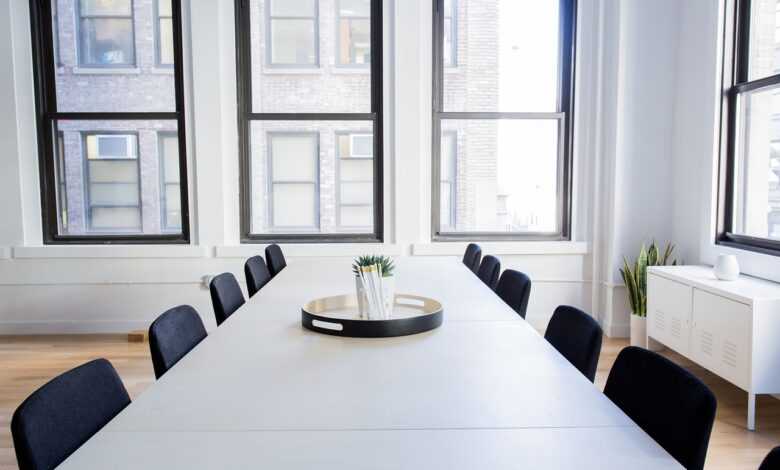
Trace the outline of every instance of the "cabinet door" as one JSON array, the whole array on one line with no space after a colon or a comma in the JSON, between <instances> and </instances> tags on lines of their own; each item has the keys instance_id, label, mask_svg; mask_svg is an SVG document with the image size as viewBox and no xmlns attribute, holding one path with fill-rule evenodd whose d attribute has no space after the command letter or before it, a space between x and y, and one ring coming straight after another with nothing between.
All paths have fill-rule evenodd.
<instances>
[{"instance_id":1,"label":"cabinet door","mask_svg":"<svg viewBox=\"0 0 780 470\"><path fill-rule=\"evenodd\" d=\"M699 289L694 289L693 304L693 327L691 359L729 381L744 389L748 388L750 357L749 344L749 334L751 322L751 311L749 306Z\"/></svg>"},{"instance_id":2,"label":"cabinet door","mask_svg":"<svg viewBox=\"0 0 780 470\"><path fill-rule=\"evenodd\" d=\"M692 304L692 288L686 285L648 272L648 317L647 321L648 335L685 356L688 352L690 344L690 331Z\"/></svg>"}]
</instances>

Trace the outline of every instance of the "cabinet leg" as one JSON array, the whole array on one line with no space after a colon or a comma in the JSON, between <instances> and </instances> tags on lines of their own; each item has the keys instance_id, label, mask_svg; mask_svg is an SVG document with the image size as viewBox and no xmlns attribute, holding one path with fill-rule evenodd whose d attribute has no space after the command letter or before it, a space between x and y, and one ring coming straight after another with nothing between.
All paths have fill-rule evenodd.
<instances>
[{"instance_id":1,"label":"cabinet leg","mask_svg":"<svg viewBox=\"0 0 780 470\"><path fill-rule=\"evenodd\" d=\"M755 431L755 420L756 398L756 394L749 392L748 397L747 422L747 429L751 431Z\"/></svg>"}]
</instances>

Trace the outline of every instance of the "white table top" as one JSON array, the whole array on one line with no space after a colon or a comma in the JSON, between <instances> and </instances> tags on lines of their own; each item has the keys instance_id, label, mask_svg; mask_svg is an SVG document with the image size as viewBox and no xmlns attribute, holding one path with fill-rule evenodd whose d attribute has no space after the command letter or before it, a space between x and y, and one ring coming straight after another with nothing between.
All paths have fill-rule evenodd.
<instances>
[{"instance_id":1,"label":"white table top","mask_svg":"<svg viewBox=\"0 0 780 470\"><path fill-rule=\"evenodd\" d=\"M325 259L303 265L293 262L225 323L64 463L63 468L128 468L421 468L614 468L667 469L682 468L465 267L454 259L398 259L397 292L433 296L444 305L444 323L440 328L420 335L381 339L338 338L304 330L300 324L300 305L313 298L354 291L348 264Z\"/></svg>"}]
</instances>

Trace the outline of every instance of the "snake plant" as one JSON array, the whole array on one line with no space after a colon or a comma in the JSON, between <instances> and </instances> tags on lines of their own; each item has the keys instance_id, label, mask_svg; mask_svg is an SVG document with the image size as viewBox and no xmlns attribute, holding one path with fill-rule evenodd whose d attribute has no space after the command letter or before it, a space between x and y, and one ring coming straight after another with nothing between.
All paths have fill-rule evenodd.
<instances>
[{"instance_id":1,"label":"snake plant","mask_svg":"<svg viewBox=\"0 0 780 470\"><path fill-rule=\"evenodd\" d=\"M386 256L372 255L363 255L354 260L352 267L353 272L356 276L359 275L359 268L367 266L380 265L383 278L392 276L395 268L393 261L390 257Z\"/></svg>"},{"instance_id":2,"label":"snake plant","mask_svg":"<svg viewBox=\"0 0 780 470\"><path fill-rule=\"evenodd\" d=\"M647 249L643 243L636 261L630 264L624 256L623 263L623 267L620 271L628 293L631 309L634 315L642 317L646 317L647 297L647 266L653 266L676 265L678 260L672 260L671 257L674 250L674 245L667 243L662 254L654 240Z\"/></svg>"}]
</instances>

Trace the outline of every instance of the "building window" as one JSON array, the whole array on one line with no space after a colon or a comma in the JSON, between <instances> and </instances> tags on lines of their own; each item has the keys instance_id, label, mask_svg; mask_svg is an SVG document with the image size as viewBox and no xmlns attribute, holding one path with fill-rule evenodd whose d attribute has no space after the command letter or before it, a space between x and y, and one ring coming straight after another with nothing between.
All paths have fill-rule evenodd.
<instances>
[{"instance_id":1,"label":"building window","mask_svg":"<svg viewBox=\"0 0 780 470\"><path fill-rule=\"evenodd\" d=\"M95 232L131 231L141 231L140 171L138 157L138 142L136 134L85 134L83 146L86 164L87 224L88 230Z\"/></svg>"},{"instance_id":2,"label":"building window","mask_svg":"<svg viewBox=\"0 0 780 470\"><path fill-rule=\"evenodd\" d=\"M158 153L160 161L161 191L162 208L161 213L161 222L162 230L166 232L177 232L181 230L182 223L181 204L181 192L179 168L179 152L178 137L175 133L161 132L158 136Z\"/></svg>"},{"instance_id":3,"label":"building window","mask_svg":"<svg viewBox=\"0 0 780 470\"><path fill-rule=\"evenodd\" d=\"M55 65L59 66L62 64L61 59L59 43L59 27L58 6L57 4L58 0L51 0L51 10L53 29L52 28L53 36L53 45Z\"/></svg>"},{"instance_id":4,"label":"building window","mask_svg":"<svg viewBox=\"0 0 780 470\"><path fill-rule=\"evenodd\" d=\"M338 64L350 66L369 66L371 58L370 17L371 0L337 0L337 20Z\"/></svg>"},{"instance_id":5,"label":"building window","mask_svg":"<svg viewBox=\"0 0 780 470\"><path fill-rule=\"evenodd\" d=\"M336 137L336 146L338 155L337 186L337 215L338 225L342 230L371 228L373 221L373 137L370 133L337 132Z\"/></svg>"},{"instance_id":6,"label":"building window","mask_svg":"<svg viewBox=\"0 0 780 470\"><path fill-rule=\"evenodd\" d=\"M303 133L269 132L267 136L269 173L269 211L272 229L286 231L316 231L319 226L319 133Z\"/></svg>"},{"instance_id":7,"label":"building window","mask_svg":"<svg viewBox=\"0 0 780 470\"><path fill-rule=\"evenodd\" d=\"M444 0L443 8L442 45L442 49L443 63L444 67L454 67L458 65L457 60L457 34L458 30L457 17L457 0Z\"/></svg>"},{"instance_id":8,"label":"building window","mask_svg":"<svg viewBox=\"0 0 780 470\"><path fill-rule=\"evenodd\" d=\"M157 35L156 40L156 65L163 67L172 67L174 60L173 21L171 0L156 0L156 31Z\"/></svg>"},{"instance_id":9,"label":"building window","mask_svg":"<svg viewBox=\"0 0 780 470\"><path fill-rule=\"evenodd\" d=\"M432 205L432 232L435 240L472 239L569 239L572 96L574 54L575 0L540 2L518 2L514 0L476 0L458 16L455 1L434 0L434 69ZM444 73L445 66L458 66Z\"/></svg>"},{"instance_id":10,"label":"building window","mask_svg":"<svg viewBox=\"0 0 780 470\"><path fill-rule=\"evenodd\" d=\"M724 82L723 124L725 146L721 161L720 212L717 240L722 244L780 255L780 3L776 1L736 0L728 3L729 16L734 18L733 38L724 42L734 46L727 49Z\"/></svg>"},{"instance_id":11,"label":"building window","mask_svg":"<svg viewBox=\"0 0 780 470\"><path fill-rule=\"evenodd\" d=\"M266 20L267 64L271 66L296 67L317 67L319 63L319 23L318 25L319 0L265 0Z\"/></svg>"},{"instance_id":12,"label":"building window","mask_svg":"<svg viewBox=\"0 0 780 470\"><path fill-rule=\"evenodd\" d=\"M335 0L323 3L330 12L317 19L318 2L311 0L280 1L276 0L236 0L239 125L239 145L241 169L241 236L244 243L276 241L291 242L331 241L338 242L381 242L383 230L382 193L382 145L381 0ZM311 32L318 21L322 23L322 43L330 45L331 65L311 73L275 73L266 69L271 57L309 57L308 41L294 41L296 36L278 36L274 30L284 31L289 25L307 26ZM344 73L337 66L363 66L365 73ZM274 61L274 65L317 65L312 61ZM279 44L285 38L289 44Z\"/></svg>"},{"instance_id":13,"label":"building window","mask_svg":"<svg viewBox=\"0 0 780 470\"><path fill-rule=\"evenodd\" d=\"M56 25L57 1L61 21L65 11L72 12L77 29L72 41L81 65L104 67L135 65L133 29L133 2L129 0L34 0L30 3L32 23L32 50L34 67L41 190L43 242L47 244L66 244L189 243L189 224L187 190L186 171L184 104L184 92L181 65L180 0L159 0L146 2L150 31L157 12L168 14L169 38L177 47L170 47L173 73L161 74L140 68L131 78L113 73L79 75L69 67L56 67ZM151 33L137 38L139 50L154 51L159 40Z\"/></svg>"},{"instance_id":14,"label":"building window","mask_svg":"<svg viewBox=\"0 0 780 470\"><path fill-rule=\"evenodd\" d=\"M79 0L79 62L81 66L96 67L126 67L135 65L134 23L133 16L133 0Z\"/></svg>"},{"instance_id":15,"label":"building window","mask_svg":"<svg viewBox=\"0 0 780 470\"><path fill-rule=\"evenodd\" d=\"M440 224L443 229L453 229L456 225L457 203L456 197L457 171L457 133L452 131L442 133L441 154L440 189L440 211L441 217Z\"/></svg>"}]
</instances>

